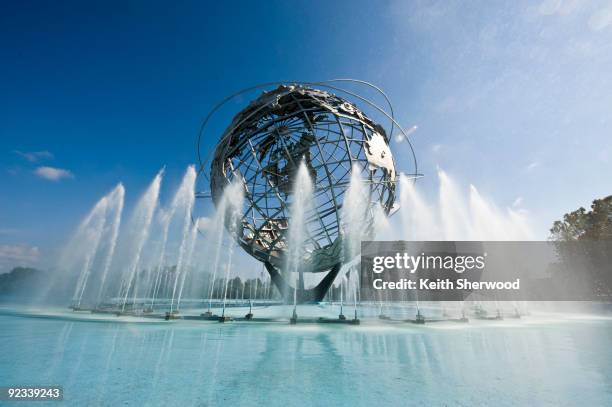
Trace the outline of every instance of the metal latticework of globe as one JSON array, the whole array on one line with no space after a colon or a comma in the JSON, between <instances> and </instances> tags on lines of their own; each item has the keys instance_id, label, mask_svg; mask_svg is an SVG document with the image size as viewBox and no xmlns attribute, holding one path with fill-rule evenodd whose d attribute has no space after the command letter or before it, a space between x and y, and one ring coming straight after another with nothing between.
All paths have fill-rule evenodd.
<instances>
[{"instance_id":1,"label":"metal latticework of globe","mask_svg":"<svg viewBox=\"0 0 612 407\"><path fill-rule=\"evenodd\" d=\"M330 92L298 84L282 85L271 91L263 93L235 116L215 148L210 167L210 186L213 200L218 203L226 186L237 180L244 185L245 202L235 238L242 248L258 260L282 269L287 246L287 238L291 220L289 214L292 200L293 182L300 163L304 161L314 185L313 204L307 214L304 264L307 272L325 272L342 261L342 208L353 170L360 171L368 196L365 225L372 227L374 206L378 204L384 213L388 214L394 204L396 175L395 163L389 145L389 136L383 127L372 120L353 103Z\"/></svg>"}]
</instances>

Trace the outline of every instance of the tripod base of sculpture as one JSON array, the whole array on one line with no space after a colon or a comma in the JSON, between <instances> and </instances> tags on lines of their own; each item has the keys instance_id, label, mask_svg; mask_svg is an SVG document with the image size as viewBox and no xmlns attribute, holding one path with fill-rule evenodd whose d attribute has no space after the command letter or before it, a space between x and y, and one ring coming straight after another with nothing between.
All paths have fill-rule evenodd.
<instances>
[{"instance_id":1,"label":"tripod base of sculpture","mask_svg":"<svg viewBox=\"0 0 612 407\"><path fill-rule=\"evenodd\" d=\"M337 263L328 271L326 276L321 280L317 286L309 289L305 289L302 287L298 287L296 294L298 304L321 302L325 296L339 272L343 263ZM279 291L283 296L286 303L294 303L294 294L295 288L288 283L281 273L275 266L268 262L263 263L270 275L272 281Z\"/></svg>"}]
</instances>

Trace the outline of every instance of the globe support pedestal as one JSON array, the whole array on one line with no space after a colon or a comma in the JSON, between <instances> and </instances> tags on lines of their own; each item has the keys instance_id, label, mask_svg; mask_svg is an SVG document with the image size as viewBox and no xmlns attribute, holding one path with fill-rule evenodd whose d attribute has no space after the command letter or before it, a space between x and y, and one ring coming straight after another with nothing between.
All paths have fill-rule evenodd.
<instances>
[{"instance_id":1,"label":"globe support pedestal","mask_svg":"<svg viewBox=\"0 0 612 407\"><path fill-rule=\"evenodd\" d=\"M318 285L310 289L304 289L301 284L297 291L297 303L299 304L317 302L321 302L325 296L339 272L343 263L336 263L321 281ZM289 284L278 270L278 269L268 262L263 262L270 276L272 281L279 291L283 296L286 303L293 303L293 298L294 288Z\"/></svg>"}]
</instances>

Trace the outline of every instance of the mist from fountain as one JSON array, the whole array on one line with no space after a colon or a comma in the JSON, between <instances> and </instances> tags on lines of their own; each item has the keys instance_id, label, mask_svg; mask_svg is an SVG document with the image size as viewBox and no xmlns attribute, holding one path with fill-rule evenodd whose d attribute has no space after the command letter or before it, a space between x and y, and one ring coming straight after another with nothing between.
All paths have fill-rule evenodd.
<instances>
[{"instance_id":1,"label":"mist from fountain","mask_svg":"<svg viewBox=\"0 0 612 407\"><path fill-rule=\"evenodd\" d=\"M415 186L414 181L400 173L400 207L399 212L403 226L399 232L400 238L411 241L462 240L534 240L534 234L529 224L526 214L509 208L504 211L496 207L494 203L482 196L474 186L470 185L468 194L463 194L455 182L443 171L438 170L439 186L439 197L438 202L427 202Z\"/></svg>"},{"instance_id":2,"label":"mist from fountain","mask_svg":"<svg viewBox=\"0 0 612 407\"><path fill-rule=\"evenodd\" d=\"M136 205L130 221L129 230L131 234L128 245L130 253L132 254L125 272L120 289L119 297L121 298L121 310L125 312L125 309L130 290L135 290L135 279L141 264L141 257L143 249L147 240L154 213L158 205L160 188L164 170L162 169L156 176Z\"/></svg>"},{"instance_id":3,"label":"mist from fountain","mask_svg":"<svg viewBox=\"0 0 612 407\"><path fill-rule=\"evenodd\" d=\"M304 161L302 161L299 166L294 182L292 193L292 200L289 210L289 224L287 240L287 252L285 261L286 265L285 268L287 275L293 276L294 294L293 292L294 306L294 311L297 306L297 294L298 288L303 289L304 282L303 271L300 267L305 254L305 245L307 241L308 233L306 224L307 214L312 209L313 191L313 184Z\"/></svg>"},{"instance_id":4,"label":"mist from fountain","mask_svg":"<svg viewBox=\"0 0 612 407\"><path fill-rule=\"evenodd\" d=\"M108 206L108 198L106 195L95 205L90 214L84 222L79 228L77 234L80 244L87 242L86 249L81 271L75 290L72 301L74 306L80 307L84 291L92 269L94 260L104 231L104 227L106 223L106 213Z\"/></svg>"},{"instance_id":5,"label":"mist from fountain","mask_svg":"<svg viewBox=\"0 0 612 407\"><path fill-rule=\"evenodd\" d=\"M244 187L243 180L236 180L225 188L222 199L225 203L222 205L224 226L228 229L229 236L241 235L242 227L240 223L244 199ZM226 303L228 290L229 280L232 264L233 254L236 244L235 239L230 238L229 248L228 248L225 267L225 283L223 301L222 316L225 316Z\"/></svg>"},{"instance_id":6,"label":"mist from fountain","mask_svg":"<svg viewBox=\"0 0 612 407\"><path fill-rule=\"evenodd\" d=\"M216 214L213 219L213 224L211 230L212 234L218 238L214 239L207 239L205 250L209 252L212 251L214 254L214 258L211 269L209 270L210 282L209 280L208 307L208 312L211 312L212 303L214 291L221 254L221 249L223 245L225 230L224 224L225 214L228 204L225 193L217 209ZM209 250L212 246L213 250Z\"/></svg>"},{"instance_id":7,"label":"mist from fountain","mask_svg":"<svg viewBox=\"0 0 612 407\"><path fill-rule=\"evenodd\" d=\"M182 182L172 201L170 212L172 216L177 213L181 216L179 219L182 223L182 232L180 238L180 242L176 267L175 277L173 282L172 295L170 307L170 312L174 312L174 304L176 295L177 287L179 280L185 272L185 259L188 248L191 244L189 240L191 220L191 215L195 198L194 192L196 177L195 166L189 166L186 172Z\"/></svg>"},{"instance_id":8,"label":"mist from fountain","mask_svg":"<svg viewBox=\"0 0 612 407\"><path fill-rule=\"evenodd\" d=\"M111 216L114 214L110 230L110 240L109 247L103 267L100 280L98 292L96 299L96 304L99 305L105 288L107 278L114 256L118 240L124 204L125 193L125 189L121 183L111 192L109 199L110 202L109 209Z\"/></svg>"},{"instance_id":9,"label":"mist from fountain","mask_svg":"<svg viewBox=\"0 0 612 407\"><path fill-rule=\"evenodd\" d=\"M396 235L401 239L411 241L521 241L536 239L528 220L526 213L510 209L501 210L491 201L482 196L474 185L470 185L467 193L463 192L452 178L442 170L438 170L439 189L437 202L428 202L416 187L413 180L401 174L400 179L400 206L399 213L401 220L401 228ZM414 298L418 310L419 305L418 296ZM458 306L463 309L462 303Z\"/></svg>"},{"instance_id":10,"label":"mist from fountain","mask_svg":"<svg viewBox=\"0 0 612 407\"><path fill-rule=\"evenodd\" d=\"M72 297L72 304L76 307L80 307L94 270L98 267L104 268L101 276L105 277L113 257L117 238L116 232L122 211L124 198L124 187L119 183L115 188L96 203L90 212L80 224L62 252L58 264L58 270L62 270L64 275L57 279L66 278L66 273L70 274L79 273ZM104 279L96 282L100 288L104 286ZM49 287L56 284L61 281L53 281Z\"/></svg>"},{"instance_id":11,"label":"mist from fountain","mask_svg":"<svg viewBox=\"0 0 612 407\"><path fill-rule=\"evenodd\" d=\"M136 204L128 222L122 222L125 191L121 184L97 202L76 230L65 250L61 262L63 274L53 274L57 280L75 282L69 295L76 309L90 303L98 308L116 307L124 313L133 302L133 311L137 312L136 306L142 301L143 311L151 312L157 298L163 298L171 313L181 308L185 294L206 297L210 311L214 298L223 299L224 307L229 298L266 298L270 298L272 287L268 278L257 279L247 290L243 276L253 272L249 270L235 270L235 243L226 226L234 231L241 227L236 221L241 215L244 187L241 182L234 182L226 188L211 217L198 219L194 223L191 217L194 201L195 168L190 165L166 209L158 204L164 169L159 172ZM465 191L440 169L438 175L439 187L437 200L426 200L413 181L401 174L399 178L399 222L390 222L379 203L369 203L369 189L360 176L363 170L358 167L353 169L341 210L344 265L334 284L337 298L356 307L359 300L359 276L357 270L361 241L371 238L371 231L378 239L431 240L526 240L534 238L525 213L511 209L501 210L472 186ZM283 271L288 281L293 284L293 304L297 308L298 292L307 282L301 268L304 257L308 255L308 235L307 222L314 198L313 186L306 167L302 162L296 175L289 204L289 228L287 232L287 249ZM239 285L230 287L232 273L241 277L242 291ZM109 298L109 293L117 293L117 299ZM208 284L202 278L208 275Z\"/></svg>"},{"instance_id":12,"label":"mist from fountain","mask_svg":"<svg viewBox=\"0 0 612 407\"><path fill-rule=\"evenodd\" d=\"M159 203L161 184L165 169L159 172L136 203L127 222L123 220L125 189L121 184L99 200L81 222L64 248L49 284L41 287L36 298L32 298L32 304L55 301L64 304L69 301L75 310L91 310L100 313L116 312L141 315L154 312L156 306L168 306L170 313L178 311L188 294L190 299L206 297L210 306L214 298L239 298L247 294L244 276L251 271L238 272L233 264L234 240L232 234L242 226L236 222L241 218L244 190L243 181L235 182L227 187L211 218L192 219L196 173L194 167L190 165L167 208ZM225 271L225 283L229 283L229 276L234 273L241 278L242 295L238 284L233 291L215 290L220 271ZM263 300L271 295L269 282L260 275L254 295ZM208 273L213 279L205 281ZM229 234L225 226L233 230Z\"/></svg>"},{"instance_id":13,"label":"mist from fountain","mask_svg":"<svg viewBox=\"0 0 612 407\"><path fill-rule=\"evenodd\" d=\"M232 240L226 230L226 219L237 216L242 204L244 198L243 187L240 182L235 182L226 187L219 202L217 203L215 213L208 228L207 238L204 246L203 251L207 253L214 253L212 263L207 263L206 271L209 273L210 278L207 296L208 296L208 312L211 312L214 291L220 265L222 248L226 244L226 240ZM229 245L234 244L230 241Z\"/></svg>"},{"instance_id":14,"label":"mist from fountain","mask_svg":"<svg viewBox=\"0 0 612 407\"><path fill-rule=\"evenodd\" d=\"M161 208L160 207L159 214L161 229L161 242L159 248L159 253L151 268L150 273L153 286L152 288L151 297L150 309L153 310L161 285L162 278L164 277L163 273L164 263L167 248L169 228L170 228L170 222L172 218L172 214L168 213Z\"/></svg>"},{"instance_id":15,"label":"mist from fountain","mask_svg":"<svg viewBox=\"0 0 612 407\"><path fill-rule=\"evenodd\" d=\"M188 241L188 247L186 256L185 265L181 274L181 280L177 297L177 305L176 309L179 310L182 296L184 288L187 275L193 268L192 262L197 241L199 235L198 232L202 218L198 218L193 224L190 229Z\"/></svg>"},{"instance_id":16,"label":"mist from fountain","mask_svg":"<svg viewBox=\"0 0 612 407\"><path fill-rule=\"evenodd\" d=\"M349 186L344 197L342 209L344 249L344 262L348 267L341 269L343 277L341 281L342 286L346 282L346 290L347 296L346 301L352 301L356 313L359 294L359 274L357 270L357 260L361 250L361 244L362 240L367 240L372 234L374 226L372 223L376 220L375 213L367 213L374 210L375 206L371 204L369 192L361 177L362 169L358 164L353 164Z\"/></svg>"}]
</instances>

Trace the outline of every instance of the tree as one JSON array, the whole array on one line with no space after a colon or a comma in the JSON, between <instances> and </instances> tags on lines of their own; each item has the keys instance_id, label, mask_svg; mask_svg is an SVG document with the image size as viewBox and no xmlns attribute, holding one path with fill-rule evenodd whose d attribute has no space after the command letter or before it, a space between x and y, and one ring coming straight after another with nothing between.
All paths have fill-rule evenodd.
<instances>
[{"instance_id":1,"label":"tree","mask_svg":"<svg viewBox=\"0 0 612 407\"><path fill-rule=\"evenodd\" d=\"M581 270L583 276L588 275L588 280L593 290L602 298L611 298L612 292L612 195L601 199L594 200L589 211L582 207L564 215L563 220L554 222L553 226L550 230L550 239L554 241L557 252L564 265L570 270Z\"/></svg>"},{"instance_id":2,"label":"tree","mask_svg":"<svg viewBox=\"0 0 612 407\"><path fill-rule=\"evenodd\" d=\"M551 240L560 241L593 240L612 240L612 195L605 198L594 200L591 206L591 210L587 212L585 208L582 207L575 211L565 214L562 221L555 221L551 230Z\"/></svg>"}]
</instances>

